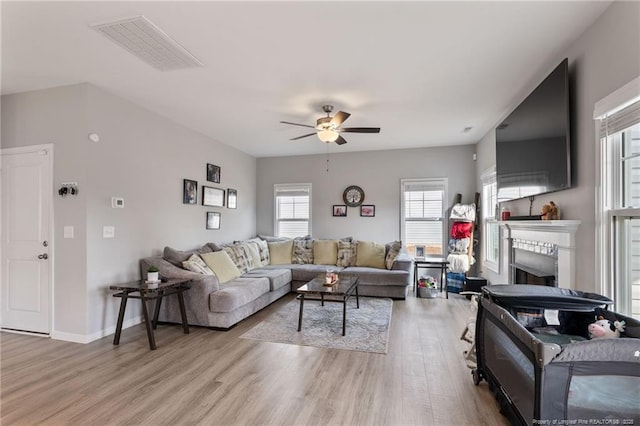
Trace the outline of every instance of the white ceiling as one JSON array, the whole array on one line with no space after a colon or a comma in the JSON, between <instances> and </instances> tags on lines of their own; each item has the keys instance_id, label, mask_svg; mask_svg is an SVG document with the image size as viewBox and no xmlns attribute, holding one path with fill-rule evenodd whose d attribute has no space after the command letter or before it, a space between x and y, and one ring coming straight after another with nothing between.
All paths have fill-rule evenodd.
<instances>
[{"instance_id":1,"label":"white ceiling","mask_svg":"<svg viewBox=\"0 0 640 426\"><path fill-rule=\"evenodd\" d=\"M330 152L340 152L468 144L477 142L561 60L562 51L599 17L611 2L605 1L483 2L106 2L2 2L2 80L2 95L82 82L92 83L193 129L257 157L325 153L327 148L314 136L293 142L288 139L307 133L309 129L281 124L280 120L311 124L322 115L321 105L329 103L352 114L345 127L381 127L381 134L343 134L349 143L341 146L330 144ZM89 27L93 23L141 14L174 38L206 65L202 68L162 72L146 64ZM462 133L466 126L474 127L469 133Z\"/></svg>"}]
</instances>

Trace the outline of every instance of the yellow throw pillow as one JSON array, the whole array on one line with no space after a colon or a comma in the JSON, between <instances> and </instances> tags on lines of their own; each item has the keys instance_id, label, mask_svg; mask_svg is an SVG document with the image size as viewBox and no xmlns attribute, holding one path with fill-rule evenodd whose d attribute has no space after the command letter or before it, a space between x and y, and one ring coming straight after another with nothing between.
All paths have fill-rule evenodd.
<instances>
[{"instance_id":1,"label":"yellow throw pillow","mask_svg":"<svg viewBox=\"0 0 640 426\"><path fill-rule=\"evenodd\" d=\"M288 241L274 242L268 242L270 262L271 265L291 264L292 258L293 240L286 240Z\"/></svg>"},{"instance_id":2,"label":"yellow throw pillow","mask_svg":"<svg viewBox=\"0 0 640 426\"><path fill-rule=\"evenodd\" d=\"M337 261L338 247L338 240L314 240L313 245L313 263L317 265L336 265Z\"/></svg>"},{"instance_id":3,"label":"yellow throw pillow","mask_svg":"<svg viewBox=\"0 0 640 426\"><path fill-rule=\"evenodd\" d=\"M227 252L223 250L218 252L204 253L200 256L217 277L220 284L223 284L241 276L241 273L230 257Z\"/></svg>"},{"instance_id":4,"label":"yellow throw pillow","mask_svg":"<svg viewBox=\"0 0 640 426\"><path fill-rule=\"evenodd\" d=\"M379 244L372 242L362 241L358 241L357 246L357 251L356 266L363 267L371 267L385 269L385 247L383 244Z\"/></svg>"}]
</instances>

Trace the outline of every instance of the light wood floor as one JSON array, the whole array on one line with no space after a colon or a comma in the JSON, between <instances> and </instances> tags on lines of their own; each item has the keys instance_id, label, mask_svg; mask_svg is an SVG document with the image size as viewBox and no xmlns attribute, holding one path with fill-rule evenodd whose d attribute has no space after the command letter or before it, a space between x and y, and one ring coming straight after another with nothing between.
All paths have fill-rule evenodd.
<instances>
[{"instance_id":1,"label":"light wood floor","mask_svg":"<svg viewBox=\"0 0 640 426\"><path fill-rule=\"evenodd\" d=\"M63 424L86 425L119 424L198 424L215 425L248 424L314 425L337 424L356 425L507 425L485 381L475 387L462 355L468 344L458 339L471 312L468 301L459 295L450 295L450 299L418 299L411 297L404 301L394 301L388 355L272 343L238 338L293 296L289 295L226 332L192 327L190 335L184 335L180 326L159 326L156 333L157 351L149 351L143 326L137 326L124 330L119 346L112 346L112 336L85 345L1 332L1 393L0 420L2 425Z\"/></svg>"}]
</instances>

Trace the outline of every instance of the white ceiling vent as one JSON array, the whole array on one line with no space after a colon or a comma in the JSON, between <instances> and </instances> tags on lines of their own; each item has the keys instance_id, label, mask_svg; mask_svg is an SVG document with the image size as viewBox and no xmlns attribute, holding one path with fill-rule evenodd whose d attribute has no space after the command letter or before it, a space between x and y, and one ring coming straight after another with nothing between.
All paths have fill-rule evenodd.
<instances>
[{"instance_id":1,"label":"white ceiling vent","mask_svg":"<svg viewBox=\"0 0 640 426\"><path fill-rule=\"evenodd\" d=\"M177 42L143 16L138 16L131 18L90 25L90 26L133 54L159 70L164 71L186 68L203 67L202 63Z\"/></svg>"}]
</instances>

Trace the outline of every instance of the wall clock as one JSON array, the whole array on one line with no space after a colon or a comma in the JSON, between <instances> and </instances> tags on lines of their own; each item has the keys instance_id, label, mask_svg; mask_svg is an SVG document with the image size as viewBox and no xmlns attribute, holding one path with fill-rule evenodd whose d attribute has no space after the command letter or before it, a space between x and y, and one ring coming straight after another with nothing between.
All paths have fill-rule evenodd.
<instances>
[{"instance_id":1,"label":"wall clock","mask_svg":"<svg viewBox=\"0 0 640 426\"><path fill-rule=\"evenodd\" d=\"M363 203L365 196L363 189L358 186L353 185L346 188L343 193L343 200L346 205L350 207L358 207Z\"/></svg>"}]
</instances>

